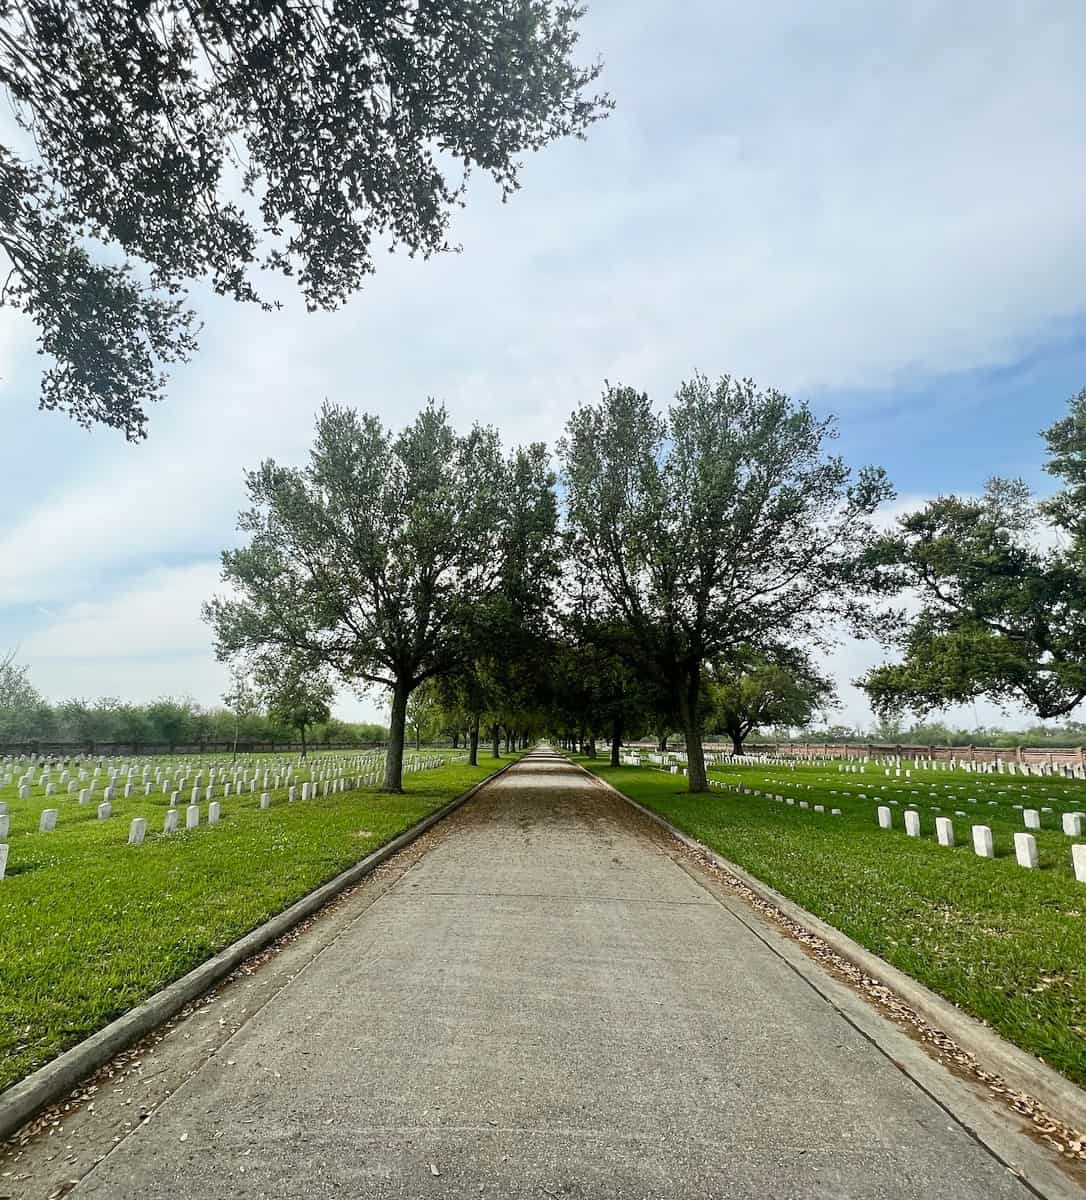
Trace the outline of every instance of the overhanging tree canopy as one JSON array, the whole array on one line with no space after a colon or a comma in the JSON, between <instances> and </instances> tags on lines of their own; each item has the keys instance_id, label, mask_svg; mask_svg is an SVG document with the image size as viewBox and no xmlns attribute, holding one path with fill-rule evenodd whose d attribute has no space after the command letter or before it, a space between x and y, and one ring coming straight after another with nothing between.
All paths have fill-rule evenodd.
<instances>
[{"instance_id":1,"label":"overhanging tree canopy","mask_svg":"<svg viewBox=\"0 0 1086 1200\"><path fill-rule=\"evenodd\" d=\"M573 63L581 6L569 0L470 0L290 3L237 0L85 0L8 0L0 6L0 81L37 153L0 147L0 246L11 268L2 297L27 311L38 326L41 348L51 361L43 376L42 407L66 411L83 424L105 423L135 438L145 434L146 408L163 390L161 364L189 356L194 347L192 318L178 298L188 281L206 278L220 294L258 302L257 270L295 276L309 307L332 307L358 288L374 268L374 252L388 243L425 256L447 249L449 213L462 202L471 168L488 172L506 197L516 189L520 156L562 136L579 136L611 107L606 97L589 93L601 67Z\"/></svg>"}]
</instances>

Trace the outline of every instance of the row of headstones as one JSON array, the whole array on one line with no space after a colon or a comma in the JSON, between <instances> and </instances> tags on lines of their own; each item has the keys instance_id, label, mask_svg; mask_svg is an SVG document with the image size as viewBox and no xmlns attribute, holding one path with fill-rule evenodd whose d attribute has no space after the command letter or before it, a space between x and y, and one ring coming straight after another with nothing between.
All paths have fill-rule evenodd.
<instances>
[{"instance_id":1,"label":"row of headstones","mask_svg":"<svg viewBox=\"0 0 1086 1200\"><path fill-rule=\"evenodd\" d=\"M912 760L912 769L950 772L961 770L971 774L994 775L1015 775L1039 778L1058 778L1086 780L1086 768L1073 764L1064 764L1050 767L1046 764L1031 764L1010 762L982 763L972 763L966 760L952 760L930 761ZM865 773L865 766L870 764L870 760L864 759L857 763L837 764L837 772L842 773ZM899 761L884 769L887 776L901 777L903 769ZM911 770L906 768L904 774L906 778L911 777Z\"/></svg>"},{"instance_id":2,"label":"row of headstones","mask_svg":"<svg viewBox=\"0 0 1086 1200\"><path fill-rule=\"evenodd\" d=\"M281 759L269 765L265 759L259 766L245 766L234 762L185 760L179 763L168 763L165 768L159 764L154 767L154 778L157 783L172 775L174 779L187 778L195 769L197 781L203 782L203 771L207 770L209 780L230 776L234 783L259 779L262 772L266 781L273 772L292 776L295 771L308 773L311 778L350 766L371 765L378 756L367 754L349 756L339 755L315 759L303 765L291 760ZM138 767L142 767L141 779L145 783L152 775L152 765L145 759L139 764L121 761L106 768L112 784L116 784L127 768L128 782L134 782ZM44 786L51 780L51 766L44 765L38 784ZM29 783L35 766L31 763L20 779L20 784ZM74 765L80 782L87 779L87 768ZM71 773L65 766L60 775L61 784L71 782ZM9 769L0 781L9 785L14 779L14 772ZM95 780L103 768L101 761L94 769Z\"/></svg>"},{"instance_id":3,"label":"row of headstones","mask_svg":"<svg viewBox=\"0 0 1086 1200\"><path fill-rule=\"evenodd\" d=\"M1064 834L1071 837L1082 837L1086 814L1080 812L1061 813L1061 827ZM1051 807L1043 807L1039 810L1025 808L1021 805L1015 803L1014 808L1022 811L1025 829L1041 829L1042 813L1053 813ZM711 786L724 787L742 794L750 794L758 796L767 795L761 791L739 786L726 785L719 781L709 780ZM911 818L915 818L917 831L919 828L919 814L906 809L906 823L908 827ZM881 813L891 813L888 807L880 807L878 811L882 825ZM941 820L950 825L949 818L936 818L937 829ZM957 810L955 816L968 817L965 811ZM804 809L809 807L808 802L800 801L799 808ZM814 811L824 811L824 805L814 805ZM940 812L939 806L931 806L932 812ZM833 807L833 814L840 814L841 810ZM795 801L790 798L785 802L791 806ZM897 805L898 800L889 800L890 805ZM780 801L782 797L773 795L771 798ZM989 805L997 805L998 801L988 801ZM976 799L970 798L969 802L977 803ZM673 773L679 768L672 766ZM867 799L862 793L859 798ZM988 828L980 826L975 828Z\"/></svg>"},{"instance_id":4,"label":"row of headstones","mask_svg":"<svg viewBox=\"0 0 1086 1200\"><path fill-rule=\"evenodd\" d=\"M323 796L354 790L356 787L380 782L380 772L373 772L361 782L352 777L344 777L323 781ZM59 815L59 809L51 808L42 811L39 818L39 833L55 832ZM191 802L186 809L186 828L193 828L199 825L199 788L194 788ZM137 817L131 821L129 844L142 844L147 828L147 818ZM163 833L170 834L178 829L177 793L175 793L165 816ZM444 760L439 757L415 760L405 768L409 771L431 769L441 765ZM210 786L206 798L209 802L208 823L213 824L219 821L221 813L220 803L212 799ZM7 838L10 827L6 803L0 802L0 838ZM306 782L301 784L301 801L307 801L316 797L318 792L316 783ZM108 799L98 805L97 816L99 820L108 820L112 815L112 803ZM2 880L8 857L8 844L0 844L1 865L0 876ZM298 800L297 785L288 787L288 804ZM261 794L260 809L269 809L271 801L270 793Z\"/></svg>"},{"instance_id":5,"label":"row of headstones","mask_svg":"<svg viewBox=\"0 0 1086 1200\"><path fill-rule=\"evenodd\" d=\"M148 826L147 818L137 817L131 820L128 842L131 845L142 845ZM172 808L165 813L163 828L163 835L169 835L178 831L179 825L179 810ZM200 823L200 807L196 803L186 807L186 829L196 829ZM217 824L221 819L221 802L213 801L208 804L207 824L212 825ZM270 797L267 792L261 795L260 809L270 808Z\"/></svg>"},{"instance_id":6,"label":"row of headstones","mask_svg":"<svg viewBox=\"0 0 1086 1200\"><path fill-rule=\"evenodd\" d=\"M729 752L722 752L706 755L706 764L721 766L742 766L763 767L767 766L784 767L794 770L798 764L796 758L756 753L746 753L739 755Z\"/></svg>"},{"instance_id":7,"label":"row of headstones","mask_svg":"<svg viewBox=\"0 0 1086 1200\"><path fill-rule=\"evenodd\" d=\"M868 766L884 767L889 766L900 774L903 763L911 762L912 769L947 772L962 771L973 774L990 775L1013 775L1049 778L1086 779L1086 768L1082 764L1064 763L1028 763L1011 760L974 761L953 757L949 759L904 758L900 756L865 756L858 759L850 759L846 764L834 759L817 760L823 765L836 765L838 771L849 772L861 772Z\"/></svg>"},{"instance_id":8,"label":"row of headstones","mask_svg":"<svg viewBox=\"0 0 1086 1200\"><path fill-rule=\"evenodd\" d=\"M1017 832L1013 835L1017 863L1023 867L1034 868L1038 866L1036 838L1031 833ZM974 851L978 856L994 858L994 844L991 828L976 824L972 829ZM767 797L777 802L795 805L796 800L710 779L710 785L742 794ZM1086 844L1075 844L1071 847L1073 871L1077 880L1086 882ZM935 822L937 840L940 845L954 846L953 824L950 818L938 817ZM1084 813L1064 813L1063 830L1070 836L1082 836ZM905 824L907 835L920 837L920 814L913 809L905 809ZM888 829L892 828L892 810L887 806L880 806L877 811L879 827ZM1040 814L1034 810L1027 810L1026 819L1028 828L1040 828ZM798 801L798 807L802 810L810 808L808 801ZM825 812L825 806L815 804L812 810L817 813ZM842 809L832 807L830 815L842 815ZM967 816L963 811L956 815Z\"/></svg>"},{"instance_id":9,"label":"row of headstones","mask_svg":"<svg viewBox=\"0 0 1086 1200\"><path fill-rule=\"evenodd\" d=\"M139 770L144 776L150 775L153 767L156 777L171 772L176 776L190 773L193 769L238 775L250 769L255 776L262 768L266 773L270 765L266 757L246 767L244 761L220 757L205 759L185 756L178 760L169 757L163 766L162 759L142 757L135 759L113 758L83 759L37 758L32 756L0 757L0 775L13 777L17 772L28 776L38 769L46 776L59 769L63 776L77 770L83 778L93 762L96 775L104 770L116 778L125 773L133 778ZM295 756L273 759L270 767L282 770L314 771L341 768L346 764L359 765L384 759L382 751L366 751L355 754L336 752L323 755L317 754L301 763ZM464 751L442 751L444 755L462 753Z\"/></svg>"},{"instance_id":10,"label":"row of headstones","mask_svg":"<svg viewBox=\"0 0 1086 1200\"><path fill-rule=\"evenodd\" d=\"M1030 869L1038 868L1038 854L1036 840L1032 834L1024 832L1015 832L1013 838L1016 860L1019 866ZM992 829L984 825L972 825L972 841L975 854L985 858L995 858ZM937 844L952 848L955 844L953 822L948 817L938 817L935 822ZM1076 880L1086 883L1086 843L1071 846L1072 865ZM906 810L904 815L906 835L913 837L921 837L919 813L913 810ZM881 805L877 811L877 818L880 828L893 829L891 808ZM1080 836L1082 831L1081 814L1065 814L1079 817L1075 835ZM1069 831L1065 821L1065 832Z\"/></svg>"},{"instance_id":11,"label":"row of headstones","mask_svg":"<svg viewBox=\"0 0 1086 1200\"><path fill-rule=\"evenodd\" d=\"M358 785L354 778L343 777L336 780L324 781L323 796L352 790ZM190 804L186 807L186 828L192 828L199 824L199 788L194 788ZM51 832L56 829L59 809L44 809L39 818L39 833ZM164 833L171 833L177 829L178 814L177 803L180 794L174 793L170 806L165 815ZM217 823L221 812L220 803L212 799L213 788L209 787L205 798L209 803L209 823ZM301 800L306 801L316 797L318 793L317 784L306 782L301 785ZM7 836L9 819L5 804L0 803L0 836ZM112 815L112 805L108 800L98 805L97 814L99 820L109 819ZM271 798L270 793L265 792L261 795L259 807L264 810L270 808ZM134 818L132 828L146 830L146 818ZM296 785L288 788L288 802L293 803L298 798ZM367 781L375 781L378 776L373 776Z\"/></svg>"},{"instance_id":12,"label":"row of headstones","mask_svg":"<svg viewBox=\"0 0 1086 1200\"><path fill-rule=\"evenodd\" d=\"M1051 806L1042 806L1039 810L1026 808L1021 804L1011 804L1012 808L1022 813L1024 826L1028 829L1042 829L1042 813L1054 814ZM1063 831L1071 836L1081 836L1084 814L1080 812L1061 813ZM937 813L942 811L939 805L930 805L930 811ZM998 807L1001 801L990 800L986 803L991 807ZM979 800L969 796L965 802L977 804ZM955 816L968 816L965 811L955 810ZM866 793L859 793L857 798L863 800L869 799ZM898 800L889 798L888 803L897 806ZM929 794L938 798L936 793Z\"/></svg>"},{"instance_id":13,"label":"row of headstones","mask_svg":"<svg viewBox=\"0 0 1086 1200\"><path fill-rule=\"evenodd\" d=\"M283 764L275 774L277 788L283 779L292 780L295 770L307 770L311 781L329 777L349 766L374 766L377 760L371 756L360 756L348 761L341 758L323 766L299 767L292 763ZM248 770L236 767L208 767L208 782L213 785L217 777L223 782L229 774L234 786L248 785L253 791L261 781L261 772L257 769ZM53 781L48 770L44 771L36 782L46 796L57 795L58 785L67 785L68 794L79 790L79 784L88 781L87 769L79 769L75 779L68 770L63 770L58 781ZM140 780L146 794L152 794L154 784L160 784L164 794L171 789L170 772L155 768L152 784L150 767L145 765ZM18 779L19 799L28 799L33 785L32 772L26 772ZM186 787L192 766L176 766L173 772L174 786ZM124 787L126 796L131 795L137 786L134 766L129 769ZM115 790L120 784L122 770L115 769L110 772L108 788ZM9 772L0 778L0 786L9 786L16 781L14 774ZM273 773L266 768L262 771L264 787L269 787ZM89 780L91 791L97 785L99 772L97 767ZM194 778L196 784L203 784L203 769L199 768Z\"/></svg>"},{"instance_id":14,"label":"row of headstones","mask_svg":"<svg viewBox=\"0 0 1086 1200\"><path fill-rule=\"evenodd\" d=\"M196 755L119 757L89 756L75 756L71 757L20 755L0 757L0 771L70 770L91 768L118 773L126 771L134 773L138 770L149 771L153 765L157 769L189 770L194 765L202 768L239 770L246 762L260 766L269 763L269 756L263 755L257 759L235 758L222 755L207 757ZM280 755L270 760L275 765L305 767L328 762L356 761L380 756L382 752L370 750L351 754L341 751L311 754L306 760L300 760L294 755Z\"/></svg>"},{"instance_id":15,"label":"row of headstones","mask_svg":"<svg viewBox=\"0 0 1086 1200\"><path fill-rule=\"evenodd\" d=\"M826 813L826 806L822 804L811 804L810 802L776 794L768 793L741 785L734 785L710 778L709 783L712 787L742 795L753 796L770 800L770 801L796 807L800 810L822 813ZM842 816L842 809L836 807L830 807L830 816Z\"/></svg>"},{"instance_id":16,"label":"row of headstones","mask_svg":"<svg viewBox=\"0 0 1086 1200\"><path fill-rule=\"evenodd\" d=\"M146 836L149 821L144 817L136 817L130 822L128 845L142 845ZM47 809L40 815L39 832L55 831L58 809ZM172 808L166 812L163 829L164 836L176 833L179 827L179 811ZM194 829L200 824L200 809L198 805L190 805L186 810L186 829ZM221 819L221 804L214 801L208 805L207 824L218 824ZM5 877L10 849L9 844L0 842L0 881ZM107 802L98 807L98 818L103 820L111 817L111 807ZM266 793L261 797L260 808L265 809L270 806L270 797ZM3 826L0 836L7 836L7 828ZM2 820L7 820L6 814Z\"/></svg>"},{"instance_id":17,"label":"row of headstones","mask_svg":"<svg viewBox=\"0 0 1086 1200\"><path fill-rule=\"evenodd\" d=\"M272 776L264 771L262 782L257 774L243 780L227 781L222 784L224 798L228 798L235 787L238 795L246 788L254 794L260 785L280 790L293 776L289 768L286 774ZM314 788L320 784L334 784L347 777L337 770L315 772L314 777L301 786ZM404 768L406 772L433 768L443 765L444 759L439 755L424 758L408 760ZM161 780L162 794L171 794L171 807L176 806L180 797L180 791L170 791L172 785L169 780ZM116 798L117 785L112 782L103 788L102 802L109 803ZM93 799L93 788L78 789L78 803L85 804ZM210 800L215 796L214 770L212 772L203 798ZM201 788L198 781L192 788L192 803L198 803L201 798ZM123 788L123 795L126 799L135 794L136 786L129 781ZM377 783L380 778L380 771L370 771L365 777L366 783ZM29 786L21 783L18 794L21 800L29 799ZM45 793L47 797L57 794L55 784L46 784ZM144 785L144 795L151 796L155 787L149 780ZM68 781L68 794L74 793L79 785L77 780ZM324 794L329 795L330 788L325 785ZM202 780L202 774L197 773L196 780ZM187 778L182 780L182 788L187 784ZM373 766L373 761L368 761L364 765Z\"/></svg>"},{"instance_id":18,"label":"row of headstones","mask_svg":"<svg viewBox=\"0 0 1086 1200\"><path fill-rule=\"evenodd\" d=\"M869 768L884 769L887 775L894 774L899 777L904 773L908 776L910 769L904 764L911 764L911 770L923 770L948 772L963 771L970 774L993 775L1013 775L1049 778L1086 779L1086 768L1079 764L1021 763L1003 760L978 762L962 759L940 759L904 758L900 756L862 756L843 763L840 759L816 757L803 759L804 764L822 767L834 767L838 773L865 773ZM745 756L734 760L756 762L756 756Z\"/></svg>"},{"instance_id":19,"label":"row of headstones","mask_svg":"<svg viewBox=\"0 0 1086 1200\"><path fill-rule=\"evenodd\" d=\"M677 760L677 756L649 755L648 760L652 768L675 774L688 775L688 767L683 764L687 759ZM707 757L705 761L706 768L721 765L719 761L711 757ZM631 755L626 765L643 766L643 761ZM791 765L783 762L775 765L784 766Z\"/></svg>"},{"instance_id":20,"label":"row of headstones","mask_svg":"<svg viewBox=\"0 0 1086 1200\"><path fill-rule=\"evenodd\" d=\"M153 773L156 778L171 774L177 776L190 773L194 770L211 774L256 775L262 770L284 770L315 771L329 766L360 763L374 755L338 755L314 758L302 763L295 759L262 760L256 764L220 759L205 760L187 758L163 763L154 759L100 761L93 765L93 774L98 775L104 772L112 778L118 778L123 775L133 779L137 774L147 777ZM84 780L91 769L91 763L59 761L10 760L0 764L0 776L13 778L17 775L29 778L37 770L42 781L58 771L64 782L74 774Z\"/></svg>"},{"instance_id":21,"label":"row of headstones","mask_svg":"<svg viewBox=\"0 0 1086 1200\"><path fill-rule=\"evenodd\" d=\"M134 817L130 824L128 841L129 845L142 845L146 836L149 821L144 817ZM59 809L45 809L39 818L39 833L55 831ZM172 807L164 814L163 835L171 835L179 830L179 809ZM186 819L185 827L189 830L197 828L200 823L200 808L198 803L192 803L185 809ZM207 823L212 826L221 820L221 802L212 800L208 805ZM0 880L4 879L9 853L9 844L0 843ZM98 806L98 819L105 820L112 816L112 807L107 801ZM0 837L8 835L8 817L5 811L0 818ZM271 807L271 795L266 792L261 795L259 806L263 811ZM309 799L309 785L302 784L302 800ZM289 801L295 800L295 787L289 789ZM344 780L342 784L353 786L354 780ZM334 790L350 790L347 785Z\"/></svg>"},{"instance_id":22,"label":"row of headstones","mask_svg":"<svg viewBox=\"0 0 1086 1200\"><path fill-rule=\"evenodd\" d=\"M205 794L201 797L200 788L194 787L186 810L188 827L192 827L194 813L198 815L201 798L209 803L209 811L217 813L212 823L218 820L220 804L213 799L214 789L210 784ZM323 795L327 797L331 794L352 790L359 785L352 776L323 781ZM51 832L56 829L59 809L49 808L42 811L39 820L39 833ZM165 816L165 833L173 832L176 828L180 794L176 792L171 795L170 807ZM316 783L306 782L301 785L301 800L306 801L317 797L319 785ZM9 828L6 803L0 802L0 836L7 836ZM97 812L98 819L103 820L112 817L112 803L109 798L98 805ZM298 785L288 787L288 802L293 803L298 799ZM260 800L260 809L270 808L270 793L264 791ZM379 778L376 774L366 778L366 782L374 782ZM226 797L229 797L229 785L226 785ZM134 821L146 820L135 817Z\"/></svg>"},{"instance_id":23,"label":"row of headstones","mask_svg":"<svg viewBox=\"0 0 1086 1200\"><path fill-rule=\"evenodd\" d=\"M797 767L796 758L761 754L752 754L736 755L730 752L713 752L704 754L705 766L739 765L757 767L769 766L786 767L793 770ZM650 752L647 756L650 762L658 765L671 766L688 763L688 753L680 751Z\"/></svg>"}]
</instances>

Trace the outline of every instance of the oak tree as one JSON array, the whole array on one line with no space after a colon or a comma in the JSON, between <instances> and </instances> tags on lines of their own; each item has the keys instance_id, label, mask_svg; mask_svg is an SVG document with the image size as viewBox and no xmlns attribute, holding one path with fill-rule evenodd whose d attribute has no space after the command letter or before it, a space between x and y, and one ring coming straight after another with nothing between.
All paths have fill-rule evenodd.
<instances>
[{"instance_id":1,"label":"oak tree","mask_svg":"<svg viewBox=\"0 0 1086 1200\"><path fill-rule=\"evenodd\" d=\"M511 546L510 468L493 429L476 427L464 436L454 432L444 409L430 402L409 426L395 435L375 417L327 404L320 415L308 466L290 469L268 461L247 476L252 507L241 515L240 529L249 536L248 544L223 554L223 576L236 594L212 600L204 609L216 632L219 654L289 654L330 670L353 688L387 688L392 695L384 787L401 791L406 709L411 692L426 680L458 669L480 642L479 623L502 584Z\"/></svg>"},{"instance_id":2,"label":"oak tree","mask_svg":"<svg viewBox=\"0 0 1086 1200\"><path fill-rule=\"evenodd\" d=\"M724 377L714 384L700 374L680 387L665 417L655 412L646 395L628 387L608 387L600 403L575 410L560 448L567 494L571 551L600 615L630 627L640 671L661 684L673 698L685 737L690 791L707 791L702 737L705 715L703 684L706 664L784 641L798 645L824 643L839 621L863 622L867 614L860 601L870 585L862 557L873 533L868 517L893 493L881 469L865 468L854 475L840 457L827 453L835 426L776 390L758 390L753 383Z\"/></svg>"},{"instance_id":3,"label":"oak tree","mask_svg":"<svg viewBox=\"0 0 1086 1200\"><path fill-rule=\"evenodd\" d=\"M1039 503L1022 480L992 479L980 497L942 496L906 516L873 548L872 559L885 573L889 585L912 593L919 605L912 611L902 611L894 639L902 658L873 669L860 680L878 714L889 717L907 711L921 715L943 706L984 697L1002 704L1021 703L1044 719L1065 716L1086 698L1086 393L1073 397L1068 415L1044 433L1051 454L1046 469L1066 484L1053 496Z\"/></svg>"},{"instance_id":4,"label":"oak tree","mask_svg":"<svg viewBox=\"0 0 1086 1200\"><path fill-rule=\"evenodd\" d=\"M734 653L718 672L710 669L708 687L712 728L728 733L734 754L742 754L745 739L758 729L775 726L805 727L817 713L833 701L834 683L817 670L809 654L796 647L782 646L763 654Z\"/></svg>"},{"instance_id":5,"label":"oak tree","mask_svg":"<svg viewBox=\"0 0 1086 1200\"><path fill-rule=\"evenodd\" d=\"M363 284L382 249L399 247L426 257L448 249L449 216L463 202L473 169L491 176L506 199L517 189L522 156L564 136L580 136L612 106L592 90L601 64L578 65L575 51L582 8L576 0L442 0L438 3L250 0L8 0L0 6L0 81L28 144L0 147L0 248L9 269L0 299L24 309L38 326L40 351L47 357L40 406L65 411L85 426L103 422L134 438L144 437L148 407L164 390L163 364L189 357L195 346L194 325L183 295L190 282L204 279L219 294L271 307L259 276L268 272L295 278L309 308L333 308Z\"/></svg>"}]
</instances>

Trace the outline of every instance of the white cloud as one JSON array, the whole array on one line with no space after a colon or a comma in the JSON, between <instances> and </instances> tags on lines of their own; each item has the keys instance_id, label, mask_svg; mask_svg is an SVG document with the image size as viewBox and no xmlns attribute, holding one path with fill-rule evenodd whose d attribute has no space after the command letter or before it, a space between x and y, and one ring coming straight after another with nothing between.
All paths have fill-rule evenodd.
<instances>
[{"instance_id":1,"label":"white cloud","mask_svg":"<svg viewBox=\"0 0 1086 1200\"><path fill-rule=\"evenodd\" d=\"M302 455L322 393L309 383L312 372L300 353L303 340L299 327L277 328L273 319L242 310L218 338L209 338L209 353L179 377L182 385L167 407L152 414L154 437L139 446L126 445L104 430L96 431L90 452L61 465L59 472L42 478L42 497L0 534L0 559L6 566L0 581L0 604L55 599L100 582L104 573L135 564L156 566L165 559L213 554L231 543L237 512L245 503L243 471L285 451L288 459ZM25 419L50 420L34 414Z\"/></svg>"},{"instance_id":2,"label":"white cloud","mask_svg":"<svg viewBox=\"0 0 1086 1200\"><path fill-rule=\"evenodd\" d=\"M154 570L129 590L98 600L79 600L64 607L56 619L35 630L22 644L21 655L34 669L45 660L58 660L68 663L78 660L110 661L207 653L211 640L210 630L200 618L200 606L222 588L217 564L204 562L183 567Z\"/></svg>"},{"instance_id":3,"label":"white cloud","mask_svg":"<svg viewBox=\"0 0 1086 1200\"><path fill-rule=\"evenodd\" d=\"M209 707L218 704L228 684L226 668L214 658L212 631L200 618L201 605L212 596L225 593L217 562L199 562L185 566L152 571L134 585L103 600L73 602L56 611L39 609L49 620L32 631L19 648L19 658L29 666L34 684L49 698L115 696L142 703L166 694L192 697ZM334 709L344 719L377 720L380 696L358 698L343 691Z\"/></svg>"}]
</instances>

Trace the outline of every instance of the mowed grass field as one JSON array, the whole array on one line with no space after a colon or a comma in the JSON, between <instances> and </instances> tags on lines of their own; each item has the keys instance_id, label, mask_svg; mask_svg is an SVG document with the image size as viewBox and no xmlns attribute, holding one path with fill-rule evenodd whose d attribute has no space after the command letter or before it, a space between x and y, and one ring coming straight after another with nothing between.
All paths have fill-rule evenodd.
<instances>
[{"instance_id":1,"label":"mowed grass field","mask_svg":"<svg viewBox=\"0 0 1086 1200\"><path fill-rule=\"evenodd\" d=\"M1075 840L1059 831L1062 812L1086 810L1086 786L1083 782L919 770L909 779L884 776L884 768L870 765L863 774L839 774L834 767L727 766L709 770L712 778L796 800L795 806L726 791L690 797L684 779L642 766L611 768L579 759L619 789L989 1025L1079 1084L1086 1085L1086 884L1074 879L1070 848ZM1025 827L1016 804L1029 808L1049 807L1037 832L1039 870L1018 867L1011 836ZM985 824L992 828L997 858L984 860L973 853L971 825ZM950 849L936 844L933 823L938 815L953 819L956 845ZM919 806L922 837L905 835L903 809L910 802ZM878 829L876 807L893 799L893 830ZM815 803L826 806L826 814L813 813ZM830 816L830 807L842 808L842 816Z\"/></svg>"},{"instance_id":2,"label":"mowed grass field","mask_svg":"<svg viewBox=\"0 0 1086 1200\"><path fill-rule=\"evenodd\" d=\"M272 808L259 810L260 792L222 798L222 821L209 827L206 800L201 802L201 826L185 832L186 793L179 804L181 832L166 836L161 831L170 796L159 794L113 800L113 817L99 822L95 803L79 806L76 796L42 797L37 787L31 800L19 801L15 786L0 790L11 819L8 876L0 882L0 1089L5 1088L109 1022L507 763L482 753L478 769L459 762L404 775L404 795L383 794L373 786L288 805L286 787L271 792ZM130 820L137 816L148 817L148 833L142 846L127 845ZM38 833L39 815L47 806L60 809L56 832ZM245 756L242 763L260 765L261 756Z\"/></svg>"}]
</instances>

